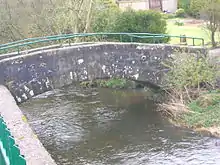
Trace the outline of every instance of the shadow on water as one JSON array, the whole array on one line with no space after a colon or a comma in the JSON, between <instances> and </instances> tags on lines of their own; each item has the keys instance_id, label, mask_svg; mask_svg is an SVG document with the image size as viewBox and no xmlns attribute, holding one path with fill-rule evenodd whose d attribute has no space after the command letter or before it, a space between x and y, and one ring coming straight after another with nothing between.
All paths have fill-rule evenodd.
<instances>
[{"instance_id":1,"label":"shadow on water","mask_svg":"<svg viewBox=\"0 0 220 165\"><path fill-rule=\"evenodd\" d=\"M83 90L74 86L53 91L41 95L20 106L27 117L34 130L44 145L59 165L83 165L87 164L102 165L155 165L162 164L167 165L188 164L219 164L220 160L220 148L214 146L216 139L200 136L191 131L183 129L177 128L171 125L155 111L156 105L150 100L145 92L131 90L127 91L103 89L95 90Z\"/></svg>"}]
</instances>

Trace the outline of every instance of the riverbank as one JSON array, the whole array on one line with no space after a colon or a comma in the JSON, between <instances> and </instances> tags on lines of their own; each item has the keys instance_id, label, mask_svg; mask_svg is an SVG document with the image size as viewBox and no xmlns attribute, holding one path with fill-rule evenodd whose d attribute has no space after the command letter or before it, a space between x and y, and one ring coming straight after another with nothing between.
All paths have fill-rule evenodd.
<instances>
[{"instance_id":1,"label":"riverbank","mask_svg":"<svg viewBox=\"0 0 220 165\"><path fill-rule=\"evenodd\" d=\"M214 49L210 50L208 56L193 56L193 54L185 53L177 53L172 61L169 61L169 67L171 71L166 75L166 79L170 85L169 88L173 90L168 92L167 101L159 105L159 111L166 115L172 123L178 126L182 127L186 127L202 133L217 137L220 137L220 88L219 90L220 84L219 82L220 72L219 64L220 60L220 49Z\"/></svg>"},{"instance_id":2,"label":"riverbank","mask_svg":"<svg viewBox=\"0 0 220 165\"><path fill-rule=\"evenodd\" d=\"M164 104L160 105L163 110L167 115L169 119L169 121L175 125L180 127L184 127L195 130L195 131L200 133L209 135L211 136L220 137L220 110L219 112L220 106L220 92L219 90L215 90L213 91L208 91L200 93L200 95L196 99L192 100L188 103L181 103L179 100L177 104L177 102Z\"/></svg>"}]
</instances>

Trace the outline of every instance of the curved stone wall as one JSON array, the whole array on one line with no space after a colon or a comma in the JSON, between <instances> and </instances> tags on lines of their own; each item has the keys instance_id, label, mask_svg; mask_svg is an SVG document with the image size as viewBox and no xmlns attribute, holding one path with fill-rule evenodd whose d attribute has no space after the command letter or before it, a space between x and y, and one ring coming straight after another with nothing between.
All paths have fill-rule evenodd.
<instances>
[{"instance_id":1,"label":"curved stone wall","mask_svg":"<svg viewBox=\"0 0 220 165\"><path fill-rule=\"evenodd\" d=\"M201 48L179 46L165 45L161 45L130 43L92 43L90 44L85 44L66 47L56 47L51 49L31 51L31 53L14 56L2 55L0 62L0 83L8 87L17 102L20 103L34 96L49 90L71 84L76 81L92 80L92 79L116 76L131 78L143 81L147 81L157 85L163 85L163 74L168 70L160 63L173 55L172 54L176 51L182 51L184 50L192 52L201 52L206 53L206 50Z\"/></svg>"}]
</instances>

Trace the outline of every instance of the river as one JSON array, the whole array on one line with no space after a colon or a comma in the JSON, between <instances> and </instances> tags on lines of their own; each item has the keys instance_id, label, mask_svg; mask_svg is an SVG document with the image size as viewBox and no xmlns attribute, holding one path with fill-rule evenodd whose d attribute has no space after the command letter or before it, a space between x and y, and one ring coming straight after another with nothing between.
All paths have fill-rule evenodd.
<instances>
[{"instance_id":1,"label":"river","mask_svg":"<svg viewBox=\"0 0 220 165\"><path fill-rule=\"evenodd\" d=\"M220 146L216 145L218 139L213 138L200 135L190 130L176 127L172 125L157 112L155 110L156 108L154 103L148 99L146 92L129 90L127 91L104 89L83 89L73 86L63 88L42 94L23 104L20 107L28 119L31 126L45 147L56 161L58 165L200 165L220 165Z\"/></svg>"}]
</instances>

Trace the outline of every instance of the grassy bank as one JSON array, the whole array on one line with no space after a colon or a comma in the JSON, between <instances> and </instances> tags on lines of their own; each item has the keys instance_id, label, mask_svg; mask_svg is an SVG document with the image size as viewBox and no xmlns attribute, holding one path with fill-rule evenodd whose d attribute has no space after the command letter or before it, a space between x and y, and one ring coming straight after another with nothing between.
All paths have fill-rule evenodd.
<instances>
[{"instance_id":1,"label":"grassy bank","mask_svg":"<svg viewBox=\"0 0 220 165\"><path fill-rule=\"evenodd\" d=\"M220 136L220 91L217 85L216 81L219 76L219 66L214 63L207 56L201 55L191 54L187 53L176 53L172 59L168 61L167 67L171 68L170 69L166 76L167 82L167 101L159 106L160 110L170 118L177 125L178 125L198 130L209 132L213 135Z\"/></svg>"},{"instance_id":2,"label":"grassy bank","mask_svg":"<svg viewBox=\"0 0 220 165\"><path fill-rule=\"evenodd\" d=\"M205 127L203 128L216 127L220 127L220 91L214 90L216 91L206 92L202 93L196 100L191 101L188 105L188 107L190 111L182 116L181 121L187 125L188 126L194 128L198 128Z\"/></svg>"},{"instance_id":3,"label":"grassy bank","mask_svg":"<svg viewBox=\"0 0 220 165\"><path fill-rule=\"evenodd\" d=\"M210 46L211 46L210 34L208 30L205 27L204 21L192 19L190 18L175 18L173 19L168 19L167 22L167 30L168 34L173 35L178 35L176 36L184 35L192 37L195 37L204 38L206 44ZM178 38L171 38L170 43L173 44L178 44L180 43L180 39ZM220 41L220 33L216 33L216 41ZM194 40L196 45L201 45L201 41ZM190 45L194 44L192 43L194 42L190 39L188 39L187 42ZM183 24L181 26L177 24L179 22Z\"/></svg>"},{"instance_id":4,"label":"grassy bank","mask_svg":"<svg viewBox=\"0 0 220 165\"><path fill-rule=\"evenodd\" d=\"M174 103L169 103L162 107L166 109L166 113L169 112L169 118L171 122L172 123L177 126L192 129L197 132L200 133L210 136L220 137L220 92L216 90L215 91L209 92L205 92L198 97L198 98L186 104L181 103L178 101Z\"/></svg>"}]
</instances>

